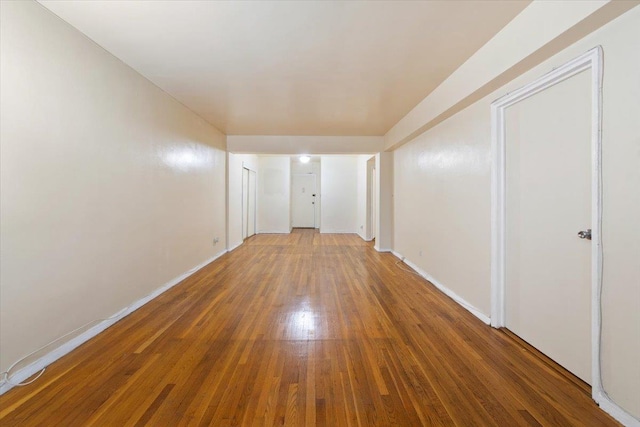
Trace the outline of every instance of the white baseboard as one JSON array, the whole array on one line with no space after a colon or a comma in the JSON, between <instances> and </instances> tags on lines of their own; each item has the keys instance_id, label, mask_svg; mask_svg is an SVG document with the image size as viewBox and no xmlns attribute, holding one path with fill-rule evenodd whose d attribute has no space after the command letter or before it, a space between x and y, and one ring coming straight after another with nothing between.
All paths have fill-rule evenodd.
<instances>
[{"instance_id":1,"label":"white baseboard","mask_svg":"<svg viewBox=\"0 0 640 427\"><path fill-rule=\"evenodd\" d=\"M395 254L393 250L389 248L381 248L376 245L374 245L374 249L379 252L389 253L388 252Z\"/></svg>"},{"instance_id":2,"label":"white baseboard","mask_svg":"<svg viewBox=\"0 0 640 427\"><path fill-rule=\"evenodd\" d=\"M490 324L490 318L483 313L454 292L435 279L416 265L395 251L391 251L393 255L398 258L417 272L422 277L428 281L460 305L479 319L484 323L488 325Z\"/></svg>"},{"instance_id":3,"label":"white baseboard","mask_svg":"<svg viewBox=\"0 0 640 427\"><path fill-rule=\"evenodd\" d=\"M614 402L605 394L600 394L602 395L594 397L594 399L601 409L610 415L615 419L622 424L627 427L640 427L640 420L639 420L622 408Z\"/></svg>"},{"instance_id":4,"label":"white baseboard","mask_svg":"<svg viewBox=\"0 0 640 427\"><path fill-rule=\"evenodd\" d=\"M292 230L288 230L284 229L286 230L262 230L257 232L256 234L290 234Z\"/></svg>"},{"instance_id":5,"label":"white baseboard","mask_svg":"<svg viewBox=\"0 0 640 427\"><path fill-rule=\"evenodd\" d=\"M369 242L373 240L373 238L371 238L367 239L364 235L359 232L357 233L359 237L363 240L367 242Z\"/></svg>"},{"instance_id":6,"label":"white baseboard","mask_svg":"<svg viewBox=\"0 0 640 427\"><path fill-rule=\"evenodd\" d=\"M486 324L490 325L490 318L452 291L440 283L413 263L405 258L399 253L395 251L391 251L393 255L398 258L417 272L421 276L430 282L444 293L451 298ZM604 393L598 396L594 396L594 399L601 409L626 427L640 427L640 421L614 402Z\"/></svg>"},{"instance_id":7,"label":"white baseboard","mask_svg":"<svg viewBox=\"0 0 640 427\"><path fill-rule=\"evenodd\" d=\"M240 246L245 242L241 241L238 243L237 243L231 247L227 249L227 252L231 252Z\"/></svg>"},{"instance_id":8,"label":"white baseboard","mask_svg":"<svg viewBox=\"0 0 640 427\"><path fill-rule=\"evenodd\" d=\"M335 229L322 229L321 227L320 232L322 234L358 234L357 232L353 230Z\"/></svg>"},{"instance_id":9,"label":"white baseboard","mask_svg":"<svg viewBox=\"0 0 640 427\"><path fill-rule=\"evenodd\" d=\"M18 370L10 376L13 383L20 383L35 374L95 336L155 298L223 255L228 251L224 250L213 257L194 267L188 271L173 279L144 297L134 302L127 307L114 314L107 319L103 320L76 336L70 339L26 366ZM4 383L0 387L0 396L15 386L11 384Z\"/></svg>"}]
</instances>

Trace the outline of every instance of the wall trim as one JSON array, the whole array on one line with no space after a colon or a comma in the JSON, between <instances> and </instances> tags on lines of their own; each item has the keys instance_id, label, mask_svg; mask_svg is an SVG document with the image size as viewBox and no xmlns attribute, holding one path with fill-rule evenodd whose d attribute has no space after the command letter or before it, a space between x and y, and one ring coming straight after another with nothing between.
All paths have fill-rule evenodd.
<instances>
[{"instance_id":1,"label":"wall trim","mask_svg":"<svg viewBox=\"0 0 640 427\"><path fill-rule=\"evenodd\" d=\"M623 425L629 427L640 427L640 421L633 416L618 405L613 402L608 396L604 396L601 401L597 402L601 409L610 415L619 422Z\"/></svg>"},{"instance_id":2,"label":"wall trim","mask_svg":"<svg viewBox=\"0 0 640 427\"><path fill-rule=\"evenodd\" d=\"M331 229L320 229L320 233L323 234L356 234L360 234L355 231L351 230Z\"/></svg>"},{"instance_id":3,"label":"wall trim","mask_svg":"<svg viewBox=\"0 0 640 427\"><path fill-rule=\"evenodd\" d=\"M226 252L231 252L236 249L244 243L244 241L240 241L227 249Z\"/></svg>"},{"instance_id":4,"label":"wall trim","mask_svg":"<svg viewBox=\"0 0 640 427\"><path fill-rule=\"evenodd\" d=\"M284 229L286 230L262 230L257 232L256 234L290 234L291 232L291 230L290 230Z\"/></svg>"},{"instance_id":5,"label":"wall trim","mask_svg":"<svg viewBox=\"0 0 640 427\"><path fill-rule=\"evenodd\" d=\"M591 69L591 93L592 97L591 128L592 179L591 186L592 249L591 258L591 337L592 375L592 397L600 407L619 421L629 425L640 426L640 421L612 401L603 388L601 373L601 305L602 279L602 236L601 232L602 210L602 103L603 53L601 45L592 49L544 75L532 82L498 99L491 104L491 149L492 153L491 198L491 326L498 328L506 326L506 175L506 136L505 109L577 74Z\"/></svg>"},{"instance_id":6,"label":"wall trim","mask_svg":"<svg viewBox=\"0 0 640 427\"><path fill-rule=\"evenodd\" d=\"M250 163L252 162L248 162L243 160L242 163L242 167L243 169L247 169L256 173L257 173L257 168L253 166Z\"/></svg>"},{"instance_id":7,"label":"wall trim","mask_svg":"<svg viewBox=\"0 0 640 427\"><path fill-rule=\"evenodd\" d=\"M373 238L371 238L367 239L364 235L359 232L357 233L359 237L363 240L367 242L369 242L373 240Z\"/></svg>"},{"instance_id":8,"label":"wall trim","mask_svg":"<svg viewBox=\"0 0 640 427\"><path fill-rule=\"evenodd\" d=\"M378 252L387 253L394 253L392 249L388 248L382 248L376 245L374 245L374 249Z\"/></svg>"},{"instance_id":9,"label":"wall trim","mask_svg":"<svg viewBox=\"0 0 640 427\"><path fill-rule=\"evenodd\" d=\"M449 288L445 286L412 262L407 259L399 253L395 251L391 251L391 253L418 273L421 277L425 279L446 295L452 299L457 303L483 322L488 325L490 324L490 318L487 316L474 306L461 297Z\"/></svg>"},{"instance_id":10,"label":"wall trim","mask_svg":"<svg viewBox=\"0 0 640 427\"><path fill-rule=\"evenodd\" d=\"M219 258L229 251L224 250L223 251L201 263L184 273L171 280L144 297L134 302L128 306L76 336L63 343L56 348L15 372L10 379L15 383L19 383L29 378L62 357L69 353L82 344L89 340L160 295ZM15 387L8 383L3 383L0 387L0 396Z\"/></svg>"}]
</instances>

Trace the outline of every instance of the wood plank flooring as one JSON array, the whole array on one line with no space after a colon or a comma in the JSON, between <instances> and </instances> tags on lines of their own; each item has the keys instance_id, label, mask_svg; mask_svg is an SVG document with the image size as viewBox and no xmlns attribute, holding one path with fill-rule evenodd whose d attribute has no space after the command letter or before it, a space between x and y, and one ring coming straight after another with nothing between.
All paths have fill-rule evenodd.
<instances>
[{"instance_id":1,"label":"wood plank flooring","mask_svg":"<svg viewBox=\"0 0 640 427\"><path fill-rule=\"evenodd\" d=\"M393 255L379 253L355 235L321 235L311 230L296 230L290 235L257 235L50 366L33 385L14 389L0 397L0 426L88 426L284 425L513 426L605 426L618 425L594 404L583 390L533 352L504 333L486 326L420 277L401 269Z\"/></svg>"}]
</instances>

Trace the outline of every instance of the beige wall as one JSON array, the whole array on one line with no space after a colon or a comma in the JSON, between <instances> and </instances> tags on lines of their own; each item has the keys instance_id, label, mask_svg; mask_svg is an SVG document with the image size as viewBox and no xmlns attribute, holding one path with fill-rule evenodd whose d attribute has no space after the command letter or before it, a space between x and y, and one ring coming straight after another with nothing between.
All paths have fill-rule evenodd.
<instances>
[{"instance_id":1,"label":"beige wall","mask_svg":"<svg viewBox=\"0 0 640 427\"><path fill-rule=\"evenodd\" d=\"M290 156L258 156L257 193L257 233L289 233L291 229L290 214L291 210L290 195L290 181L291 165Z\"/></svg>"},{"instance_id":2,"label":"beige wall","mask_svg":"<svg viewBox=\"0 0 640 427\"><path fill-rule=\"evenodd\" d=\"M385 150L397 148L427 130L513 79L524 72L539 64L586 35L633 7L638 1L584 0L557 0L553 1L534 1L511 21L497 34L476 52L429 95L388 131L385 136Z\"/></svg>"},{"instance_id":3,"label":"beige wall","mask_svg":"<svg viewBox=\"0 0 640 427\"><path fill-rule=\"evenodd\" d=\"M602 368L604 388L614 402L636 417L640 418L640 268L640 190L640 79L640 8L636 7L532 70L438 125L395 151L395 250L488 316L490 308L490 103L497 98L523 85L597 45L602 45L604 50L604 92L603 159L604 200L603 237L604 259L603 298Z\"/></svg>"},{"instance_id":4,"label":"beige wall","mask_svg":"<svg viewBox=\"0 0 640 427\"><path fill-rule=\"evenodd\" d=\"M321 157L321 214L320 233L356 233L358 217L358 155L329 155Z\"/></svg>"},{"instance_id":5,"label":"beige wall","mask_svg":"<svg viewBox=\"0 0 640 427\"><path fill-rule=\"evenodd\" d=\"M394 152L381 152L376 155L375 167L376 179L375 195L377 212L375 216L375 249L379 251L389 251L393 250L394 245L393 241L394 237L393 231L394 211L393 193L394 183Z\"/></svg>"},{"instance_id":6,"label":"beige wall","mask_svg":"<svg viewBox=\"0 0 640 427\"><path fill-rule=\"evenodd\" d=\"M362 239L367 240L371 239L370 233L368 232L370 219L370 211L368 207L368 201L370 198L370 194L368 194L368 174L368 161L376 156L369 154L364 154L357 157L357 232Z\"/></svg>"},{"instance_id":7,"label":"beige wall","mask_svg":"<svg viewBox=\"0 0 640 427\"><path fill-rule=\"evenodd\" d=\"M486 315L490 312L490 162L489 144L490 132L488 102L473 105L406 145L395 151L394 178L394 249L423 269L435 279L459 295Z\"/></svg>"},{"instance_id":8,"label":"beige wall","mask_svg":"<svg viewBox=\"0 0 640 427\"><path fill-rule=\"evenodd\" d=\"M36 348L89 321L110 316L193 267L225 250L225 137L179 103L35 2L1 2L1 99L1 182L0 371ZM221 239L214 247L214 237Z\"/></svg>"},{"instance_id":9,"label":"beige wall","mask_svg":"<svg viewBox=\"0 0 640 427\"><path fill-rule=\"evenodd\" d=\"M602 371L604 387L612 399L640 419L640 190L640 6L636 8L584 43L602 44L604 49L603 128L603 281L602 304L603 327L602 342Z\"/></svg>"}]
</instances>

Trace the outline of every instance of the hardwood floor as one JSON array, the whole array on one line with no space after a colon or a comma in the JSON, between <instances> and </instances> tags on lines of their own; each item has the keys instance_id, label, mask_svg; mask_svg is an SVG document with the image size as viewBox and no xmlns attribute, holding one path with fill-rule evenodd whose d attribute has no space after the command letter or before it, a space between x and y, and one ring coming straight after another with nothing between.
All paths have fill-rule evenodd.
<instances>
[{"instance_id":1,"label":"hardwood floor","mask_svg":"<svg viewBox=\"0 0 640 427\"><path fill-rule=\"evenodd\" d=\"M521 426L604 426L617 424L562 372L503 332L488 327L421 278L401 269L393 255L379 253L355 235L320 235L311 230L296 230L290 235L261 235L250 238L243 246L217 260L52 365L33 385L14 389L0 397L0 426L86 426L278 425Z\"/></svg>"}]
</instances>

